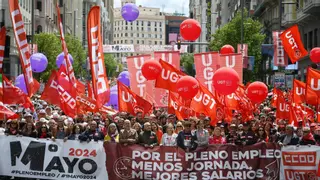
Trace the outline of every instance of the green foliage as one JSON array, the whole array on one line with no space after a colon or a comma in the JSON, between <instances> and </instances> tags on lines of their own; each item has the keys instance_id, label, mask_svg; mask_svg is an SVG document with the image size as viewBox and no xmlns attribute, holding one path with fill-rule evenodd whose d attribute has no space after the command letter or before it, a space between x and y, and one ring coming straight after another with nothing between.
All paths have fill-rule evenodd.
<instances>
[{"instance_id":1,"label":"green foliage","mask_svg":"<svg viewBox=\"0 0 320 180\"><path fill-rule=\"evenodd\" d=\"M123 70L123 68L122 64L118 63L117 61L112 54L104 54L104 60L106 68L106 71L108 78L117 77Z\"/></svg>"},{"instance_id":2,"label":"green foliage","mask_svg":"<svg viewBox=\"0 0 320 180\"><path fill-rule=\"evenodd\" d=\"M194 63L194 55L191 53L185 53L187 54L183 54L180 59L180 65L183 66L184 70L184 72L188 74L189 75L194 77L195 76Z\"/></svg>"},{"instance_id":3,"label":"green foliage","mask_svg":"<svg viewBox=\"0 0 320 180\"><path fill-rule=\"evenodd\" d=\"M251 18L247 16L248 14L246 10L244 13L244 44L248 44L248 56L255 56L255 67L253 72L244 70L244 80L248 82L248 81L252 81L261 77L263 72L259 71L262 64L261 58L261 45L265 39L265 35L261 33L263 26L260 22ZM237 44L241 44L241 22L242 24L241 15L240 11L231 21L218 30L212 36L212 40L209 46L210 50L219 51L222 46L228 44L232 45L235 48L237 48Z\"/></svg>"},{"instance_id":4,"label":"green foliage","mask_svg":"<svg viewBox=\"0 0 320 180\"><path fill-rule=\"evenodd\" d=\"M42 53L47 57L48 61L48 65L47 69L43 72L35 76L38 80L47 81L53 69L57 69L56 64L56 57L62 52L62 48L60 39L58 35L56 34L45 33L35 34L35 41L38 46L38 52ZM86 53L82 46L80 39L79 41L76 37L69 35L65 35L65 39L69 53L72 55L74 62L73 66L76 77L81 77L79 76L85 77L86 75L86 71L82 69L83 64L85 64L86 60Z\"/></svg>"}]
</instances>

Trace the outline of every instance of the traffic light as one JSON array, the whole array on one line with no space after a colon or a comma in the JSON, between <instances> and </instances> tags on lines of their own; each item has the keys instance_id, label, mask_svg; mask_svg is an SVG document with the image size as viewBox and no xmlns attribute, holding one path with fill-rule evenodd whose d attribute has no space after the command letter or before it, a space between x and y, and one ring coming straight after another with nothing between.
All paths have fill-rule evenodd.
<instances>
[{"instance_id":1,"label":"traffic light","mask_svg":"<svg viewBox=\"0 0 320 180\"><path fill-rule=\"evenodd\" d=\"M177 42L177 47L179 51L181 48L181 41L179 39Z\"/></svg>"}]
</instances>

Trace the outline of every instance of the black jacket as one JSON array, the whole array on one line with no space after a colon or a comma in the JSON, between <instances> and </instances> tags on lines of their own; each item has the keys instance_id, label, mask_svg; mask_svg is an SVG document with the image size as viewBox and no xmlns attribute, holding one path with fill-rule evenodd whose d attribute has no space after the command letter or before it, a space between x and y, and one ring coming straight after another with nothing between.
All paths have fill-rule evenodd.
<instances>
[{"instance_id":1,"label":"black jacket","mask_svg":"<svg viewBox=\"0 0 320 180\"><path fill-rule=\"evenodd\" d=\"M196 142L197 138L196 134L191 132L190 133L186 133L183 131L179 132L179 133L177 137L177 143L178 147L179 147L185 150L188 148L192 151L196 149L198 145ZM190 146L188 147L185 146L185 140L191 141L190 142Z\"/></svg>"},{"instance_id":2,"label":"black jacket","mask_svg":"<svg viewBox=\"0 0 320 180\"><path fill-rule=\"evenodd\" d=\"M252 145L256 143L257 141L255 134L251 131L245 132L244 130L243 133L238 135L238 139L236 143L238 145L243 145L244 141L245 143L245 145Z\"/></svg>"},{"instance_id":3,"label":"black jacket","mask_svg":"<svg viewBox=\"0 0 320 180\"><path fill-rule=\"evenodd\" d=\"M149 145L153 145L154 146L158 144L157 139L156 133L152 131L145 131L141 132L138 139L139 143L140 144L144 146L145 144Z\"/></svg>"},{"instance_id":4,"label":"black jacket","mask_svg":"<svg viewBox=\"0 0 320 180\"><path fill-rule=\"evenodd\" d=\"M291 139L289 144L286 145L295 145L299 144L299 137L295 134L294 133ZM280 135L279 142L283 143L284 140L286 136L286 134L285 134L281 136Z\"/></svg>"},{"instance_id":5,"label":"black jacket","mask_svg":"<svg viewBox=\"0 0 320 180\"><path fill-rule=\"evenodd\" d=\"M79 136L79 140L82 141L87 141L89 138L90 142L93 138L94 141L104 140L104 136L102 132L101 131L97 129L96 131L93 131L89 129L90 130L87 130L80 135Z\"/></svg>"}]
</instances>

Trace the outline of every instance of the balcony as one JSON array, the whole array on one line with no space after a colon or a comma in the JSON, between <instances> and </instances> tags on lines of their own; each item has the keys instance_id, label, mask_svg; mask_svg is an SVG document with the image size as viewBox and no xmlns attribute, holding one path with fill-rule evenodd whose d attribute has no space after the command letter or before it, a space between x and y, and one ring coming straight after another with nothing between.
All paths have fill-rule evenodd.
<instances>
[{"instance_id":1,"label":"balcony","mask_svg":"<svg viewBox=\"0 0 320 180\"><path fill-rule=\"evenodd\" d=\"M303 8L303 12L307 14L318 14L319 12L320 4L320 0L305 0L305 3Z\"/></svg>"},{"instance_id":2,"label":"balcony","mask_svg":"<svg viewBox=\"0 0 320 180\"><path fill-rule=\"evenodd\" d=\"M260 16L260 14L264 11L265 7L273 0L257 0L257 4L254 8L253 16Z\"/></svg>"},{"instance_id":3,"label":"balcony","mask_svg":"<svg viewBox=\"0 0 320 180\"><path fill-rule=\"evenodd\" d=\"M311 17L311 15L306 13L304 13L303 8L299 8L301 9L297 9L297 14L296 23L300 24L304 24L308 23L308 21Z\"/></svg>"},{"instance_id":4,"label":"balcony","mask_svg":"<svg viewBox=\"0 0 320 180\"><path fill-rule=\"evenodd\" d=\"M297 17L297 14L295 13L285 13L282 17L282 26L287 27L289 27L294 24Z\"/></svg>"}]
</instances>

